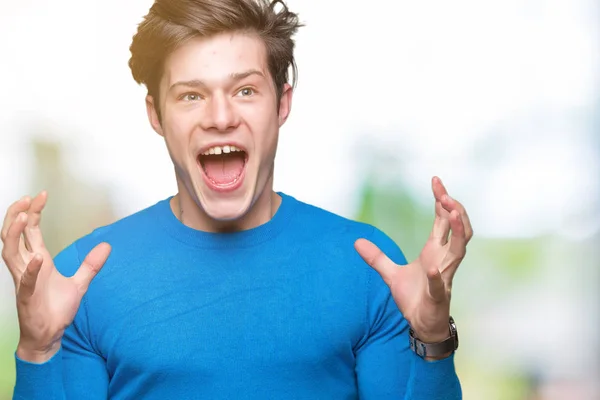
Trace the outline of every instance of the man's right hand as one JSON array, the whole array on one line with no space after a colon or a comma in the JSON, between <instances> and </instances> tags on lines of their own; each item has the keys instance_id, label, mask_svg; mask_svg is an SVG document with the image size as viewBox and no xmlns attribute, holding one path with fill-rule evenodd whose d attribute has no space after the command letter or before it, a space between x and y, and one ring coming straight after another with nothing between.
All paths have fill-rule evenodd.
<instances>
[{"instance_id":1,"label":"man's right hand","mask_svg":"<svg viewBox=\"0 0 600 400\"><path fill-rule=\"evenodd\" d=\"M41 214L46 202L47 196L46 192L42 192L33 199L25 197L11 205L8 210L2 226L1 237L3 244L2 257L14 280L17 304L17 311L20 330L20 338L16 354L22 360L34 363L42 363L48 361L59 350L64 331L72 322L76 314L83 296L86 292L91 282L108 258L112 247L106 243L101 243L89 252L76 273L71 277L67 278L57 271L50 255L45 246L40 229Z\"/></svg>"}]
</instances>

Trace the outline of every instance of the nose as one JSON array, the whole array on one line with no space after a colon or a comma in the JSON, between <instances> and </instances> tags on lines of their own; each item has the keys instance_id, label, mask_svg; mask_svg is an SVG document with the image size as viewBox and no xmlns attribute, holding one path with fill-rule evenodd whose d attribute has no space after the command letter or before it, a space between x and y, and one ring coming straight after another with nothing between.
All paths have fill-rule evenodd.
<instances>
[{"instance_id":1,"label":"nose","mask_svg":"<svg viewBox=\"0 0 600 400\"><path fill-rule=\"evenodd\" d=\"M224 95L214 95L209 100L206 109L206 113L201 120L201 125L204 130L215 130L221 132L226 132L236 128L239 124L240 119L236 109L230 98Z\"/></svg>"}]
</instances>

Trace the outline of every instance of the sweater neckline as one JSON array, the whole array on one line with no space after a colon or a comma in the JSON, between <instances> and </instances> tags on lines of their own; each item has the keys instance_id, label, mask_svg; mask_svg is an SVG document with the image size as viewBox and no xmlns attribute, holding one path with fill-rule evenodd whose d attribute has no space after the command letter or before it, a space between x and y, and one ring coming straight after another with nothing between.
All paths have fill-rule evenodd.
<instances>
[{"instance_id":1,"label":"sweater neckline","mask_svg":"<svg viewBox=\"0 0 600 400\"><path fill-rule=\"evenodd\" d=\"M267 222L254 228L242 231L222 233L208 232L194 229L184 224L176 217L171 208L170 201L174 196L171 196L158 202L155 207L157 216L160 223L166 232L175 239L179 241L198 248L239 248L255 246L270 240L275 237L288 226L294 214L294 209L297 205L297 200L292 197L281 192L277 192L282 199L281 203L273 217Z\"/></svg>"}]
</instances>

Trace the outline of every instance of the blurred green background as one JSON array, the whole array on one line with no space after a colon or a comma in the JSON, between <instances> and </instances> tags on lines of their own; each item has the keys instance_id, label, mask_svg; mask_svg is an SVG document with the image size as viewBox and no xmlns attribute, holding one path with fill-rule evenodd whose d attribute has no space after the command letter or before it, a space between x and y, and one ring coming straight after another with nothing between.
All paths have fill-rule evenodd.
<instances>
[{"instance_id":1,"label":"blurred green background","mask_svg":"<svg viewBox=\"0 0 600 400\"><path fill-rule=\"evenodd\" d=\"M452 195L467 206L476 233L455 279L452 312L459 326L461 344L456 360L466 400L600 400L600 108L600 7L597 1L441 1L417 2L384 0L375 8L368 2L288 0L308 26L298 34L296 55L301 73L291 118L281 132L274 188L342 215L377 225L400 245L409 260L415 259L427 238L433 219L433 203L429 185L433 174L442 177ZM151 131L145 117L143 88L135 87L127 67L129 40L152 0L78 2L73 0L11 2L0 0L0 76L4 78L0 99L0 209L5 210L14 200L45 188L50 194L42 225L48 248L54 254L85 233L150 205L176 192L171 165L161 139ZM4 265L0 270L0 400L11 398L14 381L14 352L18 337L12 281Z\"/></svg>"}]
</instances>

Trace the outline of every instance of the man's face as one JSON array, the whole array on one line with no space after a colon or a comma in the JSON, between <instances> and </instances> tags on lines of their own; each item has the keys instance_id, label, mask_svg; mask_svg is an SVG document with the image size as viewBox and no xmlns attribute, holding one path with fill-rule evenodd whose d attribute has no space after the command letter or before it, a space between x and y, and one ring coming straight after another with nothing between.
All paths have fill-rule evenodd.
<instances>
[{"instance_id":1,"label":"man's face","mask_svg":"<svg viewBox=\"0 0 600 400\"><path fill-rule=\"evenodd\" d=\"M148 109L151 122L155 130L165 138L169 153L175 166L180 194L184 188L191 199L212 221L237 220L246 214L261 196L271 196L273 168L277 145L279 129L289 114L291 102L291 88L286 84L281 100L277 102L276 89L269 73L265 47L260 38L249 35L228 33L206 38L193 39L176 50L165 62L164 73L160 85L160 105L153 103L153 99L148 98ZM155 107L162 109L162 124L156 117Z\"/></svg>"}]
</instances>

